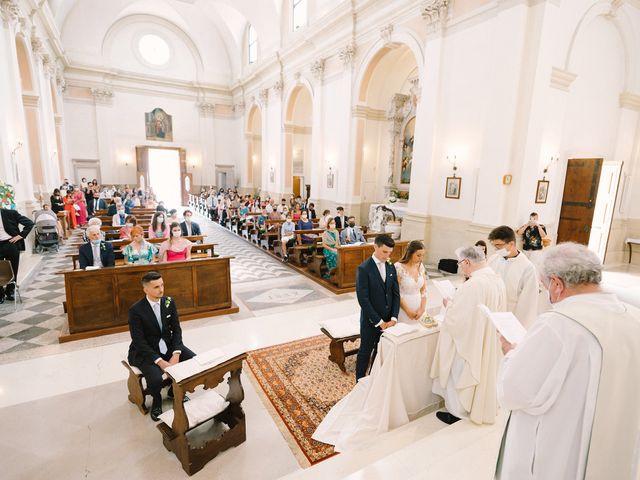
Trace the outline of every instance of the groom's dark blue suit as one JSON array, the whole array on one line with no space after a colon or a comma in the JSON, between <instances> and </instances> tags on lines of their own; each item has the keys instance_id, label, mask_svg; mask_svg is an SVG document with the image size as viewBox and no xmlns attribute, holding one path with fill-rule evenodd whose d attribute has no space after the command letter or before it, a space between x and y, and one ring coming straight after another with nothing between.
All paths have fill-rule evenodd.
<instances>
[{"instance_id":1,"label":"groom's dark blue suit","mask_svg":"<svg viewBox=\"0 0 640 480\"><path fill-rule=\"evenodd\" d=\"M369 258L360 265L357 270L356 285L357 298L361 307L360 326L360 346L357 357L356 374L356 379L366 376L369 363L375 359L378 342L382 333L381 328L376 326L381 320L387 322L393 317L397 318L400 307L400 295L396 269L389 263L385 263L386 277L384 283L373 258Z\"/></svg>"}]
</instances>

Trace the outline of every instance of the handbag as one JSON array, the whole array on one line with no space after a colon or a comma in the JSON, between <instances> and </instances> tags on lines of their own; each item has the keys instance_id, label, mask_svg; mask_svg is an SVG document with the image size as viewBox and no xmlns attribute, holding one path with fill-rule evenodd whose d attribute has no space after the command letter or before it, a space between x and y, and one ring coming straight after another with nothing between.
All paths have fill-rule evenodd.
<instances>
[{"instance_id":1,"label":"handbag","mask_svg":"<svg viewBox=\"0 0 640 480\"><path fill-rule=\"evenodd\" d=\"M73 205L73 206L76 211L80 211L80 206L76 204Z\"/></svg>"}]
</instances>

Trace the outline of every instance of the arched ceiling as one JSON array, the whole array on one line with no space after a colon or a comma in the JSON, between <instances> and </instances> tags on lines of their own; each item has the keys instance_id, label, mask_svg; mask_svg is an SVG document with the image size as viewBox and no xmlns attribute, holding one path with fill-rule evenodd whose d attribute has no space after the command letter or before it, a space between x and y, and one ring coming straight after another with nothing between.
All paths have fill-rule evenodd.
<instances>
[{"instance_id":1,"label":"arched ceiling","mask_svg":"<svg viewBox=\"0 0 640 480\"><path fill-rule=\"evenodd\" d=\"M212 45L224 45L229 64L229 73L230 81L237 79L241 74L244 56L245 34L248 23L252 23L257 31L261 54L265 54L279 48L283 0L108 0L50 0L49 4L60 32L64 48L74 57L74 52L78 52L80 59L98 58L101 54L101 47L107 34L114 25L126 17L157 17L171 23L188 35L203 61L207 71L207 52L211 51ZM219 63L219 55L209 61Z\"/></svg>"}]
</instances>

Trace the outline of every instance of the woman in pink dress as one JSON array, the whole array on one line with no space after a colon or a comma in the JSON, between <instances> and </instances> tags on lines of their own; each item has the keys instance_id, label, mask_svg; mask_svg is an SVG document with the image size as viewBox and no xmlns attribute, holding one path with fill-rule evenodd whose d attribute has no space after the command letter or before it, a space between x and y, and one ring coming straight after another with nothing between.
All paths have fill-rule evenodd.
<instances>
[{"instance_id":1,"label":"woman in pink dress","mask_svg":"<svg viewBox=\"0 0 640 480\"><path fill-rule=\"evenodd\" d=\"M159 257L161 262L166 262L190 260L191 258L191 249L192 243L188 240L181 237L182 232L180 224L177 222L172 222L170 228L170 238L161 244Z\"/></svg>"},{"instance_id":2,"label":"woman in pink dress","mask_svg":"<svg viewBox=\"0 0 640 480\"><path fill-rule=\"evenodd\" d=\"M75 202L75 205L79 206L77 221L78 225L82 226L86 225L87 221L87 207L84 192L79 189L75 189L73 194L73 198Z\"/></svg>"}]
</instances>

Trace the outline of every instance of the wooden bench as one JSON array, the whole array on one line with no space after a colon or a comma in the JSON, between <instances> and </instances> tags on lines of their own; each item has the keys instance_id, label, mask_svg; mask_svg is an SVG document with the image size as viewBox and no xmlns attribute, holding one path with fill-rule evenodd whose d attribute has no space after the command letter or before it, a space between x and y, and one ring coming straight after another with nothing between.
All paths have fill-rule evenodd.
<instances>
[{"instance_id":1,"label":"wooden bench","mask_svg":"<svg viewBox=\"0 0 640 480\"><path fill-rule=\"evenodd\" d=\"M330 352L328 359L333 362L339 367L341 371L346 372L344 364L347 357L356 354L359 349L357 348L345 351L344 343L354 341L360 338L359 334L346 337L334 338L325 328L321 328L321 332L331 339L329 347Z\"/></svg>"},{"instance_id":2,"label":"wooden bench","mask_svg":"<svg viewBox=\"0 0 640 480\"><path fill-rule=\"evenodd\" d=\"M121 362L124 367L128 370L129 374L127 382L128 392L128 400L136 406L144 416L149 410L145 403L146 396L150 394L143 384L143 374L138 368L129 364L127 360L122 360ZM171 384L171 381L167 375L163 373L163 387Z\"/></svg>"},{"instance_id":3,"label":"wooden bench","mask_svg":"<svg viewBox=\"0 0 640 480\"><path fill-rule=\"evenodd\" d=\"M326 258L323 253L317 253L312 256L310 261L308 261L308 269L316 275L324 278L324 274L328 273L328 269L326 265Z\"/></svg>"}]
</instances>

